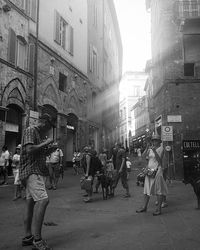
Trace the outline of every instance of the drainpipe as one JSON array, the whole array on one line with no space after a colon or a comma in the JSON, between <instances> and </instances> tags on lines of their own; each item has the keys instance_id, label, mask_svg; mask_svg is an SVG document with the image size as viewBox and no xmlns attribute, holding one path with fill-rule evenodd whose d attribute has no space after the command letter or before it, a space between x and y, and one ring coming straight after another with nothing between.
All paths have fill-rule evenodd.
<instances>
[{"instance_id":1,"label":"drainpipe","mask_svg":"<svg viewBox=\"0 0 200 250\"><path fill-rule=\"evenodd\" d=\"M37 111L37 85L38 69L38 41L39 25L39 0L37 2L37 12L36 29L36 33L35 48L35 52L34 69L34 111Z\"/></svg>"}]
</instances>

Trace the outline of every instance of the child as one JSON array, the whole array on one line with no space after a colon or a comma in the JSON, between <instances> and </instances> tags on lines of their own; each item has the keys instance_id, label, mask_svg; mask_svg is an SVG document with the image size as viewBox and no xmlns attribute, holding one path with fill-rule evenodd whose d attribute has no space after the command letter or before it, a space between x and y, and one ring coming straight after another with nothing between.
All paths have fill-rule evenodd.
<instances>
[{"instance_id":1,"label":"child","mask_svg":"<svg viewBox=\"0 0 200 250\"><path fill-rule=\"evenodd\" d=\"M14 155L13 156L12 162L12 166L14 177L14 185L15 187L14 192L14 196L13 201L17 200L17 199L21 198L21 183L19 179L19 169L20 153L21 146L20 144L16 147L16 151Z\"/></svg>"},{"instance_id":2,"label":"child","mask_svg":"<svg viewBox=\"0 0 200 250\"><path fill-rule=\"evenodd\" d=\"M127 173L127 179L129 179L129 177L131 170L131 165L132 165L129 157L126 157L126 161Z\"/></svg>"}]
</instances>

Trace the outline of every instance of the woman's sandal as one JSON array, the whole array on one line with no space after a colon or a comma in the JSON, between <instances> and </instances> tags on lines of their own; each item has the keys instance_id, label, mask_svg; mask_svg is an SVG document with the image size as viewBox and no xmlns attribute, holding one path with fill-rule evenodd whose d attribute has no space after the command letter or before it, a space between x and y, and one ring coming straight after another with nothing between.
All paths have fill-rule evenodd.
<instances>
[{"instance_id":1,"label":"woman's sandal","mask_svg":"<svg viewBox=\"0 0 200 250\"><path fill-rule=\"evenodd\" d=\"M148 210L146 208L142 208L138 210L136 210L136 213L140 213L145 212Z\"/></svg>"},{"instance_id":2,"label":"woman's sandal","mask_svg":"<svg viewBox=\"0 0 200 250\"><path fill-rule=\"evenodd\" d=\"M155 211L153 214L153 216L156 216L161 215L161 212L159 211Z\"/></svg>"}]
</instances>

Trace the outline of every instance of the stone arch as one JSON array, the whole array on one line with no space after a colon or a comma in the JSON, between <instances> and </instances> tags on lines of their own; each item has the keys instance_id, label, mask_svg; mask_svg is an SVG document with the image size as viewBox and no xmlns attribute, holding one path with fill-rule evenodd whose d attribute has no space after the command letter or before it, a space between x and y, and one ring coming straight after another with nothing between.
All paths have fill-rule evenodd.
<instances>
[{"instance_id":1,"label":"stone arch","mask_svg":"<svg viewBox=\"0 0 200 250\"><path fill-rule=\"evenodd\" d=\"M17 78L16 78L12 80L6 85L6 86L3 91L2 96L2 106L6 106L10 104L15 104L20 107L24 112L25 108L25 103L26 91L24 86L22 82Z\"/></svg>"},{"instance_id":2,"label":"stone arch","mask_svg":"<svg viewBox=\"0 0 200 250\"><path fill-rule=\"evenodd\" d=\"M73 90L70 94L67 105L67 109L73 110L73 113L78 114L80 114L80 110L81 110L78 96L75 90Z\"/></svg>"},{"instance_id":3,"label":"stone arch","mask_svg":"<svg viewBox=\"0 0 200 250\"><path fill-rule=\"evenodd\" d=\"M46 104L50 105L54 107L58 110L59 110L61 102L60 97L59 99L59 94L53 83L49 83L43 91L40 97L40 105L42 106Z\"/></svg>"}]
</instances>

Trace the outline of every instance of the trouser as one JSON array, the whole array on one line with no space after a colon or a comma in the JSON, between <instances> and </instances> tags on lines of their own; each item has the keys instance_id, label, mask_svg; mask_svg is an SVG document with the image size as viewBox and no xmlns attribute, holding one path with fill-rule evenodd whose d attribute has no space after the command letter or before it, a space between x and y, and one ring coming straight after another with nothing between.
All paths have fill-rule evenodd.
<instances>
[{"instance_id":1,"label":"trouser","mask_svg":"<svg viewBox=\"0 0 200 250\"><path fill-rule=\"evenodd\" d=\"M128 172L124 171L120 173L117 173L114 179L113 189L114 188L116 188L119 181L120 178L121 180L121 182L124 189L128 190L129 188L127 180L127 173Z\"/></svg>"}]
</instances>

